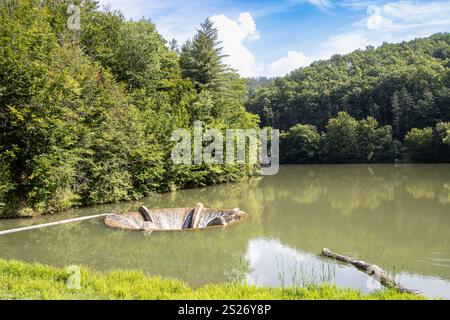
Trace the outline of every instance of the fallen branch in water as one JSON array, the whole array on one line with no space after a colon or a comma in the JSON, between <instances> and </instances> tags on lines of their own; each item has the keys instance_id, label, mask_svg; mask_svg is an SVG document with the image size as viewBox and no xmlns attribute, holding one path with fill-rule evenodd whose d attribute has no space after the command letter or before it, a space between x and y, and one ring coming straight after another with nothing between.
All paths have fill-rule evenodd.
<instances>
[{"instance_id":1,"label":"fallen branch in water","mask_svg":"<svg viewBox=\"0 0 450 320\"><path fill-rule=\"evenodd\" d=\"M18 232L32 230L46 227L64 224L69 223L78 222L82 221L96 218L101 217L108 215L109 214L97 214L99 215L86 216L75 218L64 220L53 222L36 225L7 230L0 231L0 235L4 235Z\"/></svg>"},{"instance_id":2,"label":"fallen branch in water","mask_svg":"<svg viewBox=\"0 0 450 320\"><path fill-rule=\"evenodd\" d=\"M332 252L329 249L325 248L322 251L322 255L337 260L350 264L364 271L371 276L380 282L384 286L389 288L393 288L402 293L418 294L421 293L416 290L409 289L404 287L393 279L382 269L376 265L367 263L363 261L357 260Z\"/></svg>"}]
</instances>

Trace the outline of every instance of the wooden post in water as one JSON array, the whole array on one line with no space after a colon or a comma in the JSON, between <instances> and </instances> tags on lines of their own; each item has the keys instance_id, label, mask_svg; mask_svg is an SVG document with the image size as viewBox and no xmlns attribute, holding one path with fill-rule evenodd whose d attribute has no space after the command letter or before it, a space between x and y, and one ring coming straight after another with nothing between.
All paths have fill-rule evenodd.
<instances>
[{"instance_id":1,"label":"wooden post in water","mask_svg":"<svg viewBox=\"0 0 450 320\"><path fill-rule=\"evenodd\" d=\"M106 212L105 214L101 214L88 216L81 217L69 219L53 222L36 225L7 230L0 231L0 236L3 235L15 233L25 231L37 229L52 226L82 221L96 218L101 217L108 215Z\"/></svg>"}]
</instances>

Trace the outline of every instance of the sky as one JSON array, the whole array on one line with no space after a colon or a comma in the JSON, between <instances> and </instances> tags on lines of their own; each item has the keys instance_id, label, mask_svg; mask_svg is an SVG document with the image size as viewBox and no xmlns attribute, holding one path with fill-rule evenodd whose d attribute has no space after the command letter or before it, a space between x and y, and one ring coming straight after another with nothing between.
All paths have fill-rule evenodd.
<instances>
[{"instance_id":1,"label":"sky","mask_svg":"<svg viewBox=\"0 0 450 320\"><path fill-rule=\"evenodd\" d=\"M270 77L284 75L297 68L309 65L313 61L330 58L333 54L345 54L357 49L364 49L367 45L378 46L385 42L397 42L406 41L440 32L450 32L450 0L344 0L340 1L322 0L189 0L100 0L101 5L122 11L126 18L136 20L143 18L149 19L156 24L157 29L167 40L176 39L180 45L194 35L200 25L208 16L219 30L219 38L222 42L225 63L238 71L241 76L248 77L265 76Z\"/></svg>"}]
</instances>

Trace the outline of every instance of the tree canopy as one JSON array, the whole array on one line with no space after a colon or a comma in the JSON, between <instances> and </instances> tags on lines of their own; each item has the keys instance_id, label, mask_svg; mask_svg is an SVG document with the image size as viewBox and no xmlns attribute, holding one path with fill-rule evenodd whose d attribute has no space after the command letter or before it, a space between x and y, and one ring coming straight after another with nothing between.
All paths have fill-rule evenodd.
<instances>
[{"instance_id":1,"label":"tree canopy","mask_svg":"<svg viewBox=\"0 0 450 320\"><path fill-rule=\"evenodd\" d=\"M371 47L365 50L358 50L346 55L335 55L328 60L317 61L306 67L292 71L289 75L268 80L250 91L246 106L249 111L260 115L262 125L275 127L286 130L298 123L311 124L323 131L329 120L343 110L357 119L362 119L372 115L381 125L391 125L396 138L401 139L412 128L421 128L434 125L440 121L447 121L450 117L450 74L449 70L450 48L450 34L444 33L397 44L386 43L375 49Z\"/></svg>"},{"instance_id":2,"label":"tree canopy","mask_svg":"<svg viewBox=\"0 0 450 320\"><path fill-rule=\"evenodd\" d=\"M100 10L95 0L76 1L81 11L81 30L71 30L66 27L68 1L8 0L0 3L0 215L27 215L60 211L71 206L101 203L137 198L145 194L237 180L246 173L241 167L212 165L174 166L170 158L173 143L170 139L172 131L178 128L190 129L194 120L203 120L206 126L222 129L229 127L247 128L257 126L257 117L246 112L243 103L244 81L223 65L216 30L208 19L193 38L192 50L179 55L171 49L149 20L126 21L120 11ZM197 63L186 66L184 60Z\"/></svg>"},{"instance_id":3,"label":"tree canopy","mask_svg":"<svg viewBox=\"0 0 450 320\"><path fill-rule=\"evenodd\" d=\"M81 29L68 28L68 7L73 1L49 0L0 0L0 216L27 215L58 212L75 205L85 205L133 199L152 193L238 180L251 171L242 165L223 166L214 164L174 165L170 158L174 143L170 138L175 129L183 128L191 132L195 120L203 121L204 127L222 130L229 128L257 128L258 124L281 129L281 160L288 163L331 163L407 161L446 162L450 159L449 34L437 34L431 37L398 44L388 44L317 62L278 78L243 79L224 62L218 31L207 18L193 37L179 48L175 41L167 43L150 20L127 21L119 11L100 10L95 0L74 1L81 13Z\"/></svg>"},{"instance_id":4,"label":"tree canopy","mask_svg":"<svg viewBox=\"0 0 450 320\"><path fill-rule=\"evenodd\" d=\"M398 44L384 44L376 49L369 47L365 50L358 50L346 55L334 55L331 59L314 62L310 66L298 69L285 76L272 79L260 78L249 81L248 98L246 102L247 110L260 116L262 125L275 127L284 130L280 144L282 162L293 163L312 163L391 162L397 160L420 162L446 162L450 161L447 130L450 117L450 71L450 34L445 33Z\"/></svg>"}]
</instances>

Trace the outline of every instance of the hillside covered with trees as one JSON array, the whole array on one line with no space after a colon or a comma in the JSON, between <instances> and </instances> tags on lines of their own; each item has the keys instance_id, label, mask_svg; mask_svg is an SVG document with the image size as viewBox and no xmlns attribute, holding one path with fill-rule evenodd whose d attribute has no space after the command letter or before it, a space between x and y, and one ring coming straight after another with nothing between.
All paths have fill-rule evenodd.
<instances>
[{"instance_id":1,"label":"hillside covered with trees","mask_svg":"<svg viewBox=\"0 0 450 320\"><path fill-rule=\"evenodd\" d=\"M200 165L192 166L175 166L170 159L173 144L170 140L172 132L177 128L190 128L194 120L200 120L207 126L220 129L257 127L258 119L244 109L245 84L234 71L222 64L220 44L217 40L217 31L207 19L188 43L183 46L180 55L176 43L167 44L149 20L126 21L120 12L99 9L95 1L89 0L79 2L81 28L74 30L67 28L69 1L49 0L0 0L0 215L27 215L56 212L75 205L86 205L138 198L153 191L159 192L238 180L246 172L237 166Z\"/></svg>"},{"instance_id":2,"label":"hillside covered with trees","mask_svg":"<svg viewBox=\"0 0 450 320\"><path fill-rule=\"evenodd\" d=\"M335 55L331 59L314 62L310 66L298 69L283 77L272 79L255 79L251 81L246 106L248 111L260 115L262 126L271 126L286 131L281 142L281 160L287 163L306 163L391 162L397 159L416 162L448 162L450 158L449 142L450 124L450 34L446 33L398 44L384 44L377 48L369 47L365 50L358 50L346 55Z\"/></svg>"},{"instance_id":3,"label":"hillside covered with trees","mask_svg":"<svg viewBox=\"0 0 450 320\"><path fill-rule=\"evenodd\" d=\"M100 10L95 0L75 1L80 11L80 28L68 28L70 0L0 0L0 217L58 212L75 205L88 205L135 199L151 193L236 181L250 172L239 165L174 165L170 158L174 142L170 140L173 130L180 128L191 130L195 120L203 121L204 126L224 130L228 128L257 128L258 124L282 129L280 152L283 163L332 163L409 161L426 162L447 162L450 157L450 72L450 34L442 34L399 44L388 44L343 56L335 55L329 60L314 62L311 66L299 69L284 77L272 79L244 79L224 63L218 31L207 18L194 36L180 47L175 41L166 42L150 20L129 21L118 11Z\"/></svg>"}]
</instances>

